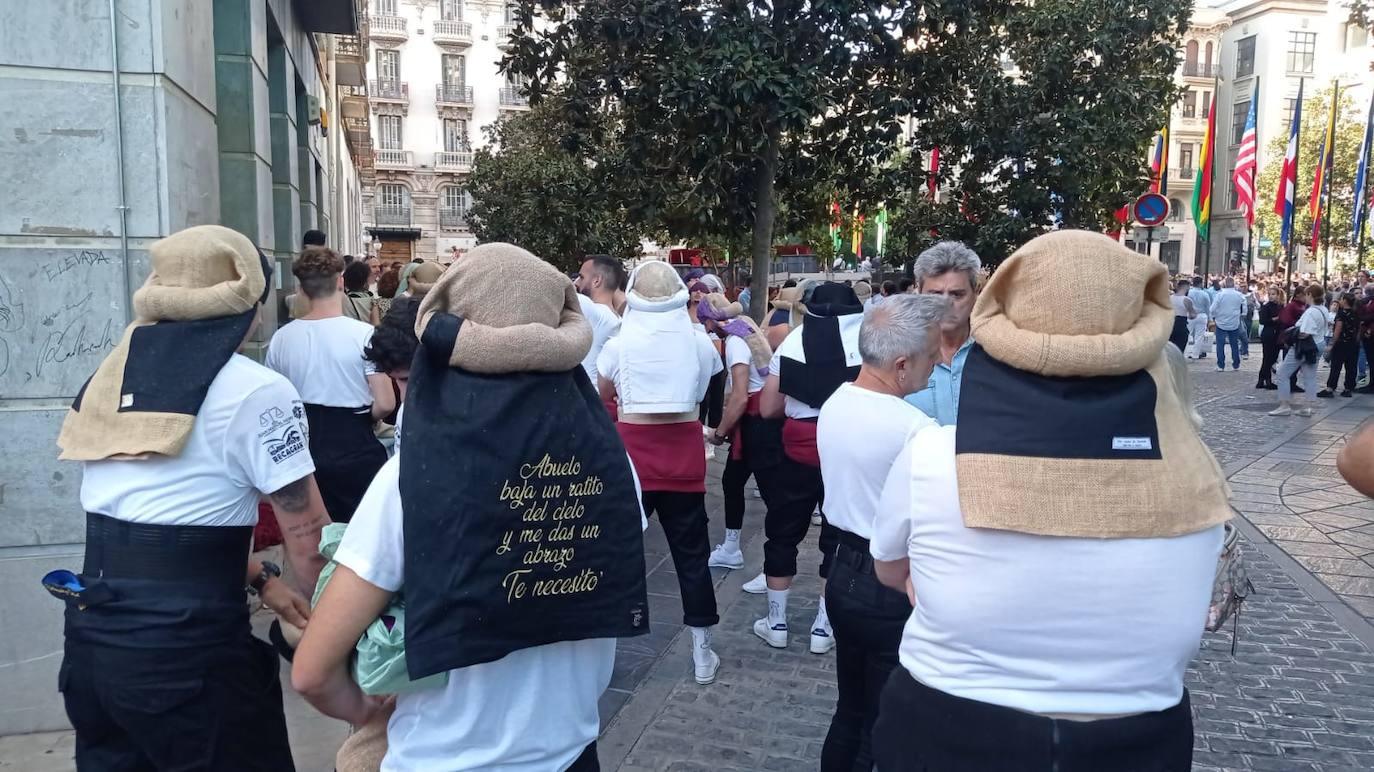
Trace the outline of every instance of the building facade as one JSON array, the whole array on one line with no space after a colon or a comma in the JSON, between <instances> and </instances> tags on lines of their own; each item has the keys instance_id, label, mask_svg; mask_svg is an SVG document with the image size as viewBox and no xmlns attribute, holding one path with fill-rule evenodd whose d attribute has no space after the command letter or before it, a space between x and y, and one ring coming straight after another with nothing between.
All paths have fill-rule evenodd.
<instances>
[{"instance_id":1,"label":"building facade","mask_svg":"<svg viewBox=\"0 0 1374 772\"><path fill-rule=\"evenodd\" d=\"M363 207L373 247L384 260L448 259L455 247L462 252L477 243L466 220L473 199L464 184L472 164L474 150L487 142L482 129L512 111L527 109L528 102L519 83L498 71L513 24L510 7L498 0L372 0L368 18L370 46L368 68L372 139L375 150L375 183L363 190Z\"/></svg>"},{"instance_id":2,"label":"building facade","mask_svg":"<svg viewBox=\"0 0 1374 772\"><path fill-rule=\"evenodd\" d=\"M74 396L130 322L130 295L146 278L150 243L187 226L217 222L245 233L276 262L273 299L263 308L263 324L248 353L259 353L278 323L277 297L290 280L289 261L305 229L324 228L342 250L360 251L365 243L360 202L362 181L347 134L331 126L340 102L336 80L363 81L362 45L354 38L354 57L334 46L328 33L356 36L358 7L352 0L50 0L0 5L0 151L9 184L0 187L0 428L7 448L0 469L0 615L9 620L0 649L0 692L10 699L0 718L0 733L33 732L67 725L55 679L61 658L63 606L42 590L38 579L53 568L80 569L84 534L80 465L57 461L56 434Z\"/></svg>"},{"instance_id":3,"label":"building facade","mask_svg":"<svg viewBox=\"0 0 1374 772\"><path fill-rule=\"evenodd\" d=\"M1211 8L1196 8L1184 42L1183 57L1176 77L1186 90L1171 112L1169 137L1170 147L1167 197L1171 205L1168 240L1152 244L1151 252L1178 273L1216 274L1246 263L1253 237L1255 269L1270 270L1280 253L1279 234L1250 231L1238 203L1232 177L1249 107L1258 86L1257 128L1260 171L1282 162L1282 154L1270 150L1275 137L1287 137L1301 82L1304 87L1304 111L1327 109L1314 96L1340 79L1342 91L1363 107L1370 98L1371 41L1366 31L1348 23L1348 9L1341 0L1233 0ZM1213 178L1210 240L1199 239L1191 206L1208 111L1214 99L1218 105L1216 155ZM1312 270L1316 261L1307 253L1305 239L1297 238L1295 269ZM1275 191L1259 188L1257 207L1272 208ZM1305 196L1312 180L1310 169L1300 172L1299 196Z\"/></svg>"}]
</instances>

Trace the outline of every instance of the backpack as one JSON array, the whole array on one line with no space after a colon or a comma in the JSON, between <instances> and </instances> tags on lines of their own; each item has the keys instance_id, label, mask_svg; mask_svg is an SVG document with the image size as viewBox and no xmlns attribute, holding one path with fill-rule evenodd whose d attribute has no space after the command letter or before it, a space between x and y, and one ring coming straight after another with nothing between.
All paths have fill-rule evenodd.
<instances>
[{"instance_id":1,"label":"backpack","mask_svg":"<svg viewBox=\"0 0 1374 772\"><path fill-rule=\"evenodd\" d=\"M1205 629L1211 633L1221 629L1229 619L1234 617L1231 653L1235 653L1238 634L1238 624L1241 607L1246 599L1254 590L1254 585L1248 576L1239 542L1239 532L1232 523L1225 523L1224 540L1212 586L1212 592Z\"/></svg>"}]
</instances>

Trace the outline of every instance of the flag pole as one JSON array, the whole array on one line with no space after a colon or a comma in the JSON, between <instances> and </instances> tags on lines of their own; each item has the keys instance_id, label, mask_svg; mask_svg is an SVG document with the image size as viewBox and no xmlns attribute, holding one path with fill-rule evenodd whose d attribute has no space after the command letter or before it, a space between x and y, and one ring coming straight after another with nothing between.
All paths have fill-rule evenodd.
<instances>
[{"instance_id":1,"label":"flag pole","mask_svg":"<svg viewBox=\"0 0 1374 772\"><path fill-rule=\"evenodd\" d=\"M1211 230L1211 212L1213 208L1213 199L1218 139L1216 135L1217 117L1215 113L1219 97L1220 67L1214 70L1214 86L1212 92L1210 109L1211 143L1207 165L1208 177L1205 183L1207 187L1207 206L1208 220L1207 235L1204 241L1205 248L1204 261L1204 283L1210 286Z\"/></svg>"},{"instance_id":2,"label":"flag pole","mask_svg":"<svg viewBox=\"0 0 1374 772\"><path fill-rule=\"evenodd\" d=\"M1292 264L1295 240L1290 226L1289 237L1285 246L1285 282L1283 288L1286 294L1290 294L1291 286ZM1301 124L1299 120L1298 130L1299 134L1298 152L1294 154L1293 162L1295 186L1293 192L1294 199L1293 206L1295 210L1297 196L1296 183L1299 173ZM1299 95L1302 96L1305 78L1299 77ZM1301 110L1301 102L1296 109Z\"/></svg>"},{"instance_id":3,"label":"flag pole","mask_svg":"<svg viewBox=\"0 0 1374 772\"><path fill-rule=\"evenodd\" d=\"M1248 289L1251 278L1255 246L1254 242L1253 213L1255 202L1258 197L1257 183L1258 179L1258 162L1260 157L1259 122L1256 119L1254 129L1255 157L1255 168L1251 176L1251 200L1247 214L1247 246L1246 285ZM1253 93L1254 104L1251 109L1257 116L1259 113L1258 107L1260 76L1256 75Z\"/></svg>"},{"instance_id":4,"label":"flag pole","mask_svg":"<svg viewBox=\"0 0 1374 772\"><path fill-rule=\"evenodd\" d=\"M1323 217L1322 228L1325 250L1323 261L1322 281L1323 287L1328 286L1329 276L1329 267L1331 251L1330 232L1332 175L1323 172L1323 178L1325 201L1322 213ZM1337 79L1334 83L1333 101L1329 127L1331 144L1326 150L1330 157L1323 157L1323 167L1331 167L1334 172L1334 164L1329 161L1334 158L1336 139L1336 124L1339 117L1338 108L1341 88Z\"/></svg>"}]
</instances>

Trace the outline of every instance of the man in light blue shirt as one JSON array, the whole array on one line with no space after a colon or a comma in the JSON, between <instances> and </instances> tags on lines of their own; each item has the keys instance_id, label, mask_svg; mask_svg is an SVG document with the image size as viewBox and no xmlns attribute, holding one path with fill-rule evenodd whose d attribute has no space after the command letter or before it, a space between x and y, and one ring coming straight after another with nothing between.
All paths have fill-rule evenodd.
<instances>
[{"instance_id":1,"label":"man in light blue shirt","mask_svg":"<svg viewBox=\"0 0 1374 772\"><path fill-rule=\"evenodd\" d=\"M914 263L913 272L917 293L943 295L951 301L951 311L940 326L940 356L924 389L906 397L907 401L944 426L957 424L962 372L967 355L974 342L971 336L970 317L977 296L982 262L971 249L959 242L945 241L936 244L922 253Z\"/></svg>"},{"instance_id":2,"label":"man in light blue shirt","mask_svg":"<svg viewBox=\"0 0 1374 772\"><path fill-rule=\"evenodd\" d=\"M1245 296L1235 289L1234 279L1226 278L1223 289L1218 292L1210 307L1211 314L1216 327L1217 359L1218 371L1225 371L1225 345L1230 344L1232 352L1232 370L1240 370L1240 352L1241 319L1246 302Z\"/></svg>"},{"instance_id":3,"label":"man in light blue shirt","mask_svg":"<svg viewBox=\"0 0 1374 772\"><path fill-rule=\"evenodd\" d=\"M1192 301L1197 315L1189 321L1189 342L1185 352L1188 359L1206 358L1210 349L1210 344L1207 337L1207 328L1210 317L1210 310L1212 299L1211 295L1204 287L1204 280L1200 277L1194 277L1192 281L1193 286L1188 293L1188 297Z\"/></svg>"}]
</instances>

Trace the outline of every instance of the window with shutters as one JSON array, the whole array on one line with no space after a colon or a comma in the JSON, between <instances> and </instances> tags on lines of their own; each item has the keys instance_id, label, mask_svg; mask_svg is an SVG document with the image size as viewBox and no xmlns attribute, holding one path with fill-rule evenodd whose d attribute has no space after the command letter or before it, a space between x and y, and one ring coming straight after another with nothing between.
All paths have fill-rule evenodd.
<instances>
[{"instance_id":1,"label":"window with shutters","mask_svg":"<svg viewBox=\"0 0 1374 772\"><path fill-rule=\"evenodd\" d=\"M399 51L392 49L377 49L376 54L376 68L379 81L386 83L397 83L400 79Z\"/></svg>"},{"instance_id":2,"label":"window with shutters","mask_svg":"<svg viewBox=\"0 0 1374 772\"><path fill-rule=\"evenodd\" d=\"M1231 144L1238 145L1243 137L1246 123L1250 107L1250 101L1247 100L1233 105Z\"/></svg>"},{"instance_id":3,"label":"window with shutters","mask_svg":"<svg viewBox=\"0 0 1374 772\"><path fill-rule=\"evenodd\" d=\"M461 21L463 18L463 5L462 0L441 0L441 16L442 20Z\"/></svg>"},{"instance_id":4,"label":"window with shutters","mask_svg":"<svg viewBox=\"0 0 1374 772\"><path fill-rule=\"evenodd\" d=\"M467 121L463 119L449 118L443 120L444 148L445 152L460 152L469 150Z\"/></svg>"},{"instance_id":5,"label":"window with shutters","mask_svg":"<svg viewBox=\"0 0 1374 772\"><path fill-rule=\"evenodd\" d=\"M1316 39L1317 35L1312 32L1290 31L1288 36L1287 71L1292 74L1313 74L1314 68Z\"/></svg>"},{"instance_id":6,"label":"window with shutters","mask_svg":"<svg viewBox=\"0 0 1374 772\"><path fill-rule=\"evenodd\" d=\"M456 54L444 54L441 58L441 72L442 82L445 86L458 87L465 85L465 56Z\"/></svg>"},{"instance_id":7,"label":"window with shutters","mask_svg":"<svg viewBox=\"0 0 1374 772\"><path fill-rule=\"evenodd\" d=\"M407 208L410 203L409 191L405 186L393 183L379 183L377 187L377 202L379 206L394 209Z\"/></svg>"},{"instance_id":8,"label":"window with shutters","mask_svg":"<svg viewBox=\"0 0 1374 772\"><path fill-rule=\"evenodd\" d=\"M384 150L399 150L403 149L402 136L402 117L398 115L381 115L377 117L379 134L378 141L378 148Z\"/></svg>"},{"instance_id":9,"label":"window with shutters","mask_svg":"<svg viewBox=\"0 0 1374 772\"><path fill-rule=\"evenodd\" d=\"M1240 78L1254 75L1255 63L1256 37L1250 36L1237 41L1236 72L1236 77Z\"/></svg>"}]
</instances>

